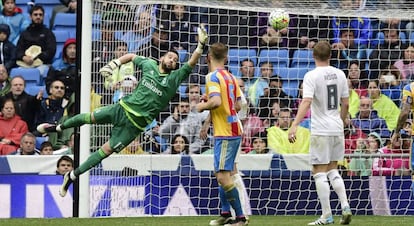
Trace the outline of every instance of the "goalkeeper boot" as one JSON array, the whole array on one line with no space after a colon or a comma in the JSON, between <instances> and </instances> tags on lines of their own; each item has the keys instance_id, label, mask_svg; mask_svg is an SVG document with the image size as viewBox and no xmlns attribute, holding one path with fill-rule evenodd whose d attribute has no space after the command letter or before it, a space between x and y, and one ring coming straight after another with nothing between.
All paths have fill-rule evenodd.
<instances>
[{"instance_id":1,"label":"goalkeeper boot","mask_svg":"<svg viewBox=\"0 0 414 226\"><path fill-rule=\"evenodd\" d=\"M219 218L215 219L216 220L211 220L209 224L211 226L224 225L233 221L232 215L229 213L222 213Z\"/></svg>"},{"instance_id":2,"label":"goalkeeper boot","mask_svg":"<svg viewBox=\"0 0 414 226\"><path fill-rule=\"evenodd\" d=\"M340 222L341 225L348 225L351 221L352 213L350 207L348 206L349 207L344 207L342 211L342 214Z\"/></svg>"},{"instance_id":3,"label":"goalkeeper boot","mask_svg":"<svg viewBox=\"0 0 414 226\"><path fill-rule=\"evenodd\" d=\"M37 129L38 132L42 134L50 132L59 132L61 131L60 126L60 125L53 124L47 123L41 123L43 124L39 124L36 129Z\"/></svg>"},{"instance_id":4,"label":"goalkeeper boot","mask_svg":"<svg viewBox=\"0 0 414 226\"><path fill-rule=\"evenodd\" d=\"M70 175L71 171L64 173L64 175L63 182L59 191L60 196L63 197L65 196L69 188L69 187L73 182L73 181L70 177Z\"/></svg>"},{"instance_id":5,"label":"goalkeeper boot","mask_svg":"<svg viewBox=\"0 0 414 226\"><path fill-rule=\"evenodd\" d=\"M313 222L307 224L310 225L323 225L334 224L334 221L332 216L330 216L327 218L323 218L323 216L320 217L320 218Z\"/></svg>"},{"instance_id":6,"label":"goalkeeper boot","mask_svg":"<svg viewBox=\"0 0 414 226\"><path fill-rule=\"evenodd\" d=\"M246 218L244 217L237 217L235 221L234 219L233 221L226 224L223 226L244 226L248 225L248 222Z\"/></svg>"}]
</instances>

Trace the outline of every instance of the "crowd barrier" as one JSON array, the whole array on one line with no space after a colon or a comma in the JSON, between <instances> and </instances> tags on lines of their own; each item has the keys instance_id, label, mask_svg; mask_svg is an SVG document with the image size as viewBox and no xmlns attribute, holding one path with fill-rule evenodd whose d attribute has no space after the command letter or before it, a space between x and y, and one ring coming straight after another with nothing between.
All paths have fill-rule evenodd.
<instances>
[{"instance_id":1,"label":"crowd barrier","mask_svg":"<svg viewBox=\"0 0 414 226\"><path fill-rule=\"evenodd\" d=\"M109 216L113 217L157 215L218 215L219 205L217 184L212 171L213 159L211 155L176 156L149 155L145 156L133 155L114 155L104 160L100 166L91 171L90 180L90 215L94 217ZM252 215L319 215L320 208L308 164L307 155L242 155L239 164L250 198ZM63 198L57 194L63 177L54 174L59 156L0 156L0 218L23 218L36 217L59 218L72 216L72 188L67 196ZM414 198L410 191L411 177L347 177L345 182L351 202L352 211L358 215L414 215ZM333 214L340 214L340 206L335 194L331 194Z\"/></svg>"}]
</instances>

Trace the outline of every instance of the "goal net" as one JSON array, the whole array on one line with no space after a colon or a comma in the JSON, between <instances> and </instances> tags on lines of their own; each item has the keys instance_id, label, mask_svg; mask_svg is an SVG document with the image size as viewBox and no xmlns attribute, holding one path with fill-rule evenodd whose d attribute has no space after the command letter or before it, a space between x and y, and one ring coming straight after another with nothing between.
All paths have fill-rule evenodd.
<instances>
[{"instance_id":1,"label":"goal net","mask_svg":"<svg viewBox=\"0 0 414 226\"><path fill-rule=\"evenodd\" d=\"M312 57L312 48L318 41L327 40L332 44L332 65L343 70L349 78L350 87L355 95L351 103L350 116L356 127L346 127L347 156L341 167L352 210L356 215L401 215L414 214L414 199L410 192L411 178L409 170L410 137L407 126L407 137L398 144L390 144L387 138L395 127L400 105L402 87L414 78L414 25L413 14L414 4L410 1L372 0L280 1L249 0L243 1L167 1L93 0L89 14L91 18L83 18L83 24L92 24L91 86L102 98L102 105L110 105L130 93L142 74L134 65L125 65L108 81L98 75L98 69L110 61L128 52L158 60L169 49L178 50L180 67L187 61L197 45L197 27L204 24L209 34L209 43L222 42L229 46L228 68L235 76L242 79L246 86L253 86L256 78L268 79L269 84L255 91L254 95L245 90L251 104L243 142L243 152L253 152L253 141L267 129L266 139L270 152L266 154L241 154L239 168L247 189L248 204L247 209L249 215L320 215L320 208L310 170L307 151L310 117L302 123L305 137L302 143L292 146L282 139L287 131L276 127L282 122L279 116L283 113L277 109L290 108L293 117L301 98L300 85L306 72L316 67ZM178 107L198 100L192 92L205 92L205 76L208 72L205 52L193 72L177 91L177 95L140 137L119 154L112 155L91 171L87 190L80 190L81 195L89 194L90 207L86 216L100 217L105 216L192 215L218 215L220 210L218 195L218 186L213 174L212 141L200 141L195 137L188 137L190 154L165 154L175 152L175 145L171 144L177 131L171 127L165 128L167 118L177 113L188 130L197 130L196 123L184 123L186 112ZM273 8L284 8L290 15L289 27L282 30L274 30L268 26L267 17ZM95 150L109 138L111 126L92 126L91 135L91 150ZM368 96L369 108L385 121L386 126L376 128L377 119L362 119L359 113ZM374 154L367 152L370 139L375 139L383 152L391 154ZM331 203L334 214L340 214L340 204L336 195L332 192ZM389 101L382 105L373 97L379 93ZM270 78L265 78L263 67L273 67ZM202 114L195 119L202 120ZM377 132L377 137L370 132Z\"/></svg>"}]
</instances>

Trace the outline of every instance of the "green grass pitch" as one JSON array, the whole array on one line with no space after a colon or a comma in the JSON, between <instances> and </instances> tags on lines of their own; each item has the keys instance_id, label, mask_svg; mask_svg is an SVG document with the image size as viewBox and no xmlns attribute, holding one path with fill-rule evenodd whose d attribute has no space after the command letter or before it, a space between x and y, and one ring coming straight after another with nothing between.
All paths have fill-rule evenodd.
<instances>
[{"instance_id":1,"label":"green grass pitch","mask_svg":"<svg viewBox=\"0 0 414 226\"><path fill-rule=\"evenodd\" d=\"M160 217L150 217L106 218L91 218L83 219L76 218L54 219L39 219L35 218L17 219L0 219L0 226L23 226L27 225L50 226L76 226L80 225L91 226L207 226L210 220L214 218L214 216L181 217ZM353 216L352 221L350 225L373 226L405 226L414 225L414 216ZM317 218L317 216L251 216L251 221L250 225L255 226L297 226L306 225ZM334 216L335 225L339 225L339 216Z\"/></svg>"}]
</instances>

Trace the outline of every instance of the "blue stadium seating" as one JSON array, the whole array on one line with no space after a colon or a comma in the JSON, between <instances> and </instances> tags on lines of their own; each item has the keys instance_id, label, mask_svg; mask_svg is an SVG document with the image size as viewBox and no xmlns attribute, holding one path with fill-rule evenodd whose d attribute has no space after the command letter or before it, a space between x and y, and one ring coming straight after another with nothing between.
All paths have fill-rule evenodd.
<instances>
[{"instance_id":1,"label":"blue stadium seating","mask_svg":"<svg viewBox=\"0 0 414 226\"><path fill-rule=\"evenodd\" d=\"M11 72L10 73L10 77L16 77L14 76L20 75L25 79L26 83L26 85L40 85L41 77L40 72L38 69L34 68L28 68L18 67L16 68L12 68Z\"/></svg>"},{"instance_id":2,"label":"blue stadium seating","mask_svg":"<svg viewBox=\"0 0 414 226\"><path fill-rule=\"evenodd\" d=\"M294 79L284 80L282 78L282 88L284 92L288 95L292 97L297 97L298 93L299 88L298 90L300 80L292 80Z\"/></svg>"},{"instance_id":3,"label":"blue stadium seating","mask_svg":"<svg viewBox=\"0 0 414 226\"><path fill-rule=\"evenodd\" d=\"M279 75L282 79L283 79L290 80L288 79L297 80L301 80L305 77L303 76L311 69L305 68L275 68L274 70L275 74Z\"/></svg>"},{"instance_id":4,"label":"blue stadium seating","mask_svg":"<svg viewBox=\"0 0 414 226\"><path fill-rule=\"evenodd\" d=\"M54 58L54 59L58 59L61 58L62 54L62 52L64 44L69 37L70 39L70 33L66 30L53 30L53 32L56 38L56 44L57 44L56 48L56 52Z\"/></svg>"},{"instance_id":5,"label":"blue stadium seating","mask_svg":"<svg viewBox=\"0 0 414 226\"><path fill-rule=\"evenodd\" d=\"M41 144L49 139L47 138L49 137L36 137L36 143L35 145L36 149L40 150Z\"/></svg>"},{"instance_id":6,"label":"blue stadium seating","mask_svg":"<svg viewBox=\"0 0 414 226\"><path fill-rule=\"evenodd\" d=\"M409 41L410 41L411 44L414 44L414 32L411 32Z\"/></svg>"},{"instance_id":7,"label":"blue stadium seating","mask_svg":"<svg viewBox=\"0 0 414 226\"><path fill-rule=\"evenodd\" d=\"M71 37L76 37L76 14L70 13L57 13L55 19L54 24L52 30L65 30L69 32Z\"/></svg>"},{"instance_id":8,"label":"blue stadium seating","mask_svg":"<svg viewBox=\"0 0 414 226\"><path fill-rule=\"evenodd\" d=\"M181 63L185 62L185 61L187 58L187 52L188 54L187 50L183 49L184 50L177 50L179 57L179 62Z\"/></svg>"},{"instance_id":9,"label":"blue stadium seating","mask_svg":"<svg viewBox=\"0 0 414 226\"><path fill-rule=\"evenodd\" d=\"M265 62L269 62L273 64L274 69L282 67L288 67L289 65L289 53L287 49L264 49L260 51L258 60L258 62L259 67L261 63Z\"/></svg>"},{"instance_id":10,"label":"blue stadium seating","mask_svg":"<svg viewBox=\"0 0 414 226\"><path fill-rule=\"evenodd\" d=\"M378 32L375 38L373 38L372 42L371 40L372 46L370 47L375 48L376 46L376 44L380 44L380 45L384 43L385 36L384 32ZM403 44L406 44L408 40L406 36L405 32L399 32L399 37Z\"/></svg>"},{"instance_id":11,"label":"blue stadium seating","mask_svg":"<svg viewBox=\"0 0 414 226\"><path fill-rule=\"evenodd\" d=\"M57 6L61 5L63 4L59 1L61 0L35 0L35 2L37 5L41 5L44 9L46 14L51 16L52 14L53 8ZM27 3L28 0L26 0Z\"/></svg>"},{"instance_id":12,"label":"blue stadium seating","mask_svg":"<svg viewBox=\"0 0 414 226\"><path fill-rule=\"evenodd\" d=\"M315 63L313 57L313 50L308 50L298 49L300 50L296 50L293 55L292 63L291 67L296 67L309 68L311 69L315 67Z\"/></svg>"},{"instance_id":13,"label":"blue stadium seating","mask_svg":"<svg viewBox=\"0 0 414 226\"><path fill-rule=\"evenodd\" d=\"M244 60L244 59L248 59L252 60L255 66L257 65L257 53L255 49L233 48L229 49L228 56L228 67L231 72L234 76L238 77L242 76L240 74L240 62Z\"/></svg>"},{"instance_id":14,"label":"blue stadium seating","mask_svg":"<svg viewBox=\"0 0 414 226\"><path fill-rule=\"evenodd\" d=\"M25 88L26 93L30 94L30 95L35 96L40 92L38 91L43 90L43 98L47 98L48 94L47 95L46 87L43 85L35 85L27 84Z\"/></svg>"}]
</instances>

